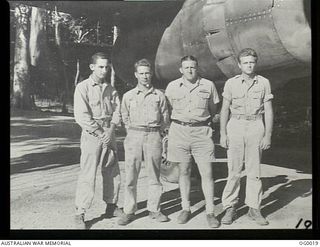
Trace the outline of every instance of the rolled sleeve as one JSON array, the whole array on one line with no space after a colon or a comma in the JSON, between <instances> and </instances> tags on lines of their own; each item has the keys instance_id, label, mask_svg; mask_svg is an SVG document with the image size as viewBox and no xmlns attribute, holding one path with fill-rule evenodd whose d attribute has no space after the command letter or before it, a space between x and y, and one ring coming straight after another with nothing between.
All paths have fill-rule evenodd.
<instances>
[{"instance_id":1,"label":"rolled sleeve","mask_svg":"<svg viewBox=\"0 0 320 247\"><path fill-rule=\"evenodd\" d=\"M222 96L229 101L231 101L232 97L232 95L230 85L230 80L227 80L225 84L224 89L222 95Z\"/></svg>"},{"instance_id":2,"label":"rolled sleeve","mask_svg":"<svg viewBox=\"0 0 320 247\"><path fill-rule=\"evenodd\" d=\"M121 122L120 107L120 100L117 91L114 91L112 94L113 109L114 111L112 115L111 123L116 124L114 125L120 126Z\"/></svg>"},{"instance_id":3,"label":"rolled sleeve","mask_svg":"<svg viewBox=\"0 0 320 247\"><path fill-rule=\"evenodd\" d=\"M171 90L172 90L170 86L171 85L168 85L165 91L166 101L167 99L167 104L169 112L169 119L170 121L170 117L172 113L172 101Z\"/></svg>"},{"instance_id":4,"label":"rolled sleeve","mask_svg":"<svg viewBox=\"0 0 320 247\"><path fill-rule=\"evenodd\" d=\"M269 80L265 80L264 84L265 88L265 95L263 101L264 103L274 98L273 94L271 92L271 88Z\"/></svg>"},{"instance_id":5,"label":"rolled sleeve","mask_svg":"<svg viewBox=\"0 0 320 247\"><path fill-rule=\"evenodd\" d=\"M75 121L80 125L82 129L87 131L91 133L101 128L99 124L93 119L92 115L87 98L86 99L85 89L81 87L78 85L75 90L74 97L74 111Z\"/></svg>"},{"instance_id":6,"label":"rolled sleeve","mask_svg":"<svg viewBox=\"0 0 320 247\"><path fill-rule=\"evenodd\" d=\"M212 83L212 99L214 104L218 104L220 101L219 96L217 92L217 90L214 83Z\"/></svg>"}]
</instances>

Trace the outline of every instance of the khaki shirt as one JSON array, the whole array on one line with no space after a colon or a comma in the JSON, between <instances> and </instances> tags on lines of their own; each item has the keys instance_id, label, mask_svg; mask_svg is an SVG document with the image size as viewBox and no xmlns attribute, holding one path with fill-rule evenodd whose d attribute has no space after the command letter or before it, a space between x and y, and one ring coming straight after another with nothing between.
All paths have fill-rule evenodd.
<instances>
[{"instance_id":1,"label":"khaki shirt","mask_svg":"<svg viewBox=\"0 0 320 247\"><path fill-rule=\"evenodd\" d=\"M120 123L120 102L118 94L114 87L107 83L102 83L101 87L91 77L79 83L76 87L74 95L74 113L76 122L80 125L82 129L87 131L91 133L92 132L103 127L100 123L104 121L110 121L118 126Z\"/></svg>"},{"instance_id":2,"label":"khaki shirt","mask_svg":"<svg viewBox=\"0 0 320 247\"><path fill-rule=\"evenodd\" d=\"M256 75L253 80L252 84L249 87L241 75L236 76L226 81L224 88L223 97L231 102L230 108L231 114L257 115L264 113L264 103L273 98L270 85L269 80L259 75Z\"/></svg>"},{"instance_id":3,"label":"khaki shirt","mask_svg":"<svg viewBox=\"0 0 320 247\"><path fill-rule=\"evenodd\" d=\"M158 127L165 128L169 122L169 118L168 107L164 93L159 90L152 87L145 93L138 88L138 86L124 94L122 101L121 108L121 112L122 120L126 127Z\"/></svg>"},{"instance_id":4,"label":"khaki shirt","mask_svg":"<svg viewBox=\"0 0 320 247\"><path fill-rule=\"evenodd\" d=\"M173 119L185 122L192 122L190 123L206 121L216 113L212 111L214 104L220 103L219 97L215 86L213 82L203 78L199 78L192 88L186 87L183 77L169 83L165 92L170 104L171 108L172 108L171 119Z\"/></svg>"}]
</instances>

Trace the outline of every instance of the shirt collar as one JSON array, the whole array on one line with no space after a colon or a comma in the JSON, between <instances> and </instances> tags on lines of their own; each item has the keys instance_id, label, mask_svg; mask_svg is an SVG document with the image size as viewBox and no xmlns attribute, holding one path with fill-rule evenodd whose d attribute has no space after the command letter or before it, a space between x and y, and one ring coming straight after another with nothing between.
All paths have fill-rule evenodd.
<instances>
[{"instance_id":1,"label":"shirt collar","mask_svg":"<svg viewBox=\"0 0 320 247\"><path fill-rule=\"evenodd\" d=\"M151 93L156 94L155 88L152 86L147 92L146 94ZM139 94L140 92L144 93L143 92L138 86L138 84L134 89L136 94Z\"/></svg>"},{"instance_id":2,"label":"shirt collar","mask_svg":"<svg viewBox=\"0 0 320 247\"><path fill-rule=\"evenodd\" d=\"M179 86L181 87L181 86L185 84L185 80L183 76L182 76L180 80ZM198 78L195 84L195 85L199 86L197 85L201 84L201 79L202 79L199 75Z\"/></svg>"},{"instance_id":3,"label":"shirt collar","mask_svg":"<svg viewBox=\"0 0 320 247\"><path fill-rule=\"evenodd\" d=\"M258 83L258 79L256 74L253 79L253 84L257 84ZM241 83L244 83L245 81L244 77L241 75L240 74Z\"/></svg>"},{"instance_id":4,"label":"shirt collar","mask_svg":"<svg viewBox=\"0 0 320 247\"><path fill-rule=\"evenodd\" d=\"M95 81L92 77L92 75L89 76L90 80L90 85L92 86L99 85L99 83ZM106 83L108 85L107 81L105 79L103 83Z\"/></svg>"}]
</instances>

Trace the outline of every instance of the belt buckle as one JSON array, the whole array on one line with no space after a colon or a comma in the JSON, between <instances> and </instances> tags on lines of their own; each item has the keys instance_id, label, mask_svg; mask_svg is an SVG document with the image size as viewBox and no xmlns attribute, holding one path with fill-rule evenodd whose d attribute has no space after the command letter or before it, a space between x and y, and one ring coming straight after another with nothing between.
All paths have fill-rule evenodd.
<instances>
[{"instance_id":1,"label":"belt buckle","mask_svg":"<svg viewBox=\"0 0 320 247\"><path fill-rule=\"evenodd\" d=\"M251 120L255 120L257 118L254 116L247 115L246 117L247 118L245 119L250 121Z\"/></svg>"}]
</instances>

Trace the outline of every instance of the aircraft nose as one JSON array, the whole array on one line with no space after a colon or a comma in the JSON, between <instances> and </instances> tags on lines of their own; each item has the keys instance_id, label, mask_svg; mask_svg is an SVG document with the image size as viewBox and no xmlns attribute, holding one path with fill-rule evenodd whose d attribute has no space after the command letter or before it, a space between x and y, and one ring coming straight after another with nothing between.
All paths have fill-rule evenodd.
<instances>
[{"instance_id":1,"label":"aircraft nose","mask_svg":"<svg viewBox=\"0 0 320 247\"><path fill-rule=\"evenodd\" d=\"M290 54L298 60L302 62L311 63L311 30L309 22L310 20L310 0L287 0L285 1L276 1L272 10L272 16L274 21L274 25L278 35L283 45Z\"/></svg>"},{"instance_id":2,"label":"aircraft nose","mask_svg":"<svg viewBox=\"0 0 320 247\"><path fill-rule=\"evenodd\" d=\"M157 77L165 79L170 78L174 78L179 76L179 68L180 60L184 53L183 49L182 42L180 35L176 35L181 32L179 22L173 22L170 27L167 28L163 34L162 38L157 51L157 55L155 59L156 69L156 73Z\"/></svg>"}]
</instances>

